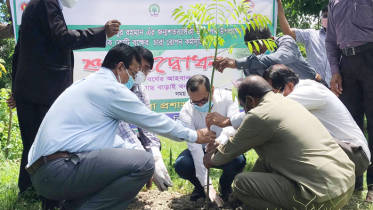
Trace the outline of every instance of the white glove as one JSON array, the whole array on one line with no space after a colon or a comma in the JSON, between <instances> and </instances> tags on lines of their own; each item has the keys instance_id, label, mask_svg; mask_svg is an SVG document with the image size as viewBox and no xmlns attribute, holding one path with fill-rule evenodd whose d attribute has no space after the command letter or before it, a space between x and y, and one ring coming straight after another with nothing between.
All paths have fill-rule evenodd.
<instances>
[{"instance_id":1,"label":"white glove","mask_svg":"<svg viewBox=\"0 0 373 210\"><path fill-rule=\"evenodd\" d=\"M151 151L155 160L155 171L153 176L154 180L153 181L160 191L168 190L168 187L173 187L172 182L162 158L161 154L158 148L156 147L152 147L150 151Z\"/></svg>"}]
</instances>

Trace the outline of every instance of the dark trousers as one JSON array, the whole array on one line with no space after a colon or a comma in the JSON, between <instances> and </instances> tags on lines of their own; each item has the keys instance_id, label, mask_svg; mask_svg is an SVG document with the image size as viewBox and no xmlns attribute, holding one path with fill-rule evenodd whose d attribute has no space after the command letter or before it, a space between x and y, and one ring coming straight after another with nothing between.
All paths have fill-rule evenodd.
<instances>
[{"instance_id":1,"label":"dark trousers","mask_svg":"<svg viewBox=\"0 0 373 210\"><path fill-rule=\"evenodd\" d=\"M364 132L364 113L367 120L367 129L369 138L368 143L370 151L373 151L373 49L368 50L351 56L342 56L340 67L340 71L342 78L342 86L343 90L340 99L348 109L361 130ZM373 166L369 165L367 172L367 184L369 190L373 190ZM361 176L356 178L356 188L362 188L363 180L363 176Z\"/></svg>"},{"instance_id":2,"label":"dark trousers","mask_svg":"<svg viewBox=\"0 0 373 210\"><path fill-rule=\"evenodd\" d=\"M28 154L31 147L33 143L43 119L50 107L49 105L42 105L20 100L16 100L17 108L17 112L19 123L22 140L23 146L23 150L21 162L20 166L20 170L18 184L19 189L21 194L25 192L32 185L30 177L28 172L24 169L28 162Z\"/></svg>"},{"instance_id":3,"label":"dark trousers","mask_svg":"<svg viewBox=\"0 0 373 210\"><path fill-rule=\"evenodd\" d=\"M75 154L71 155L70 158L61 158L51 161L37 169L35 173L31 175L32 182L37 192L48 199L59 200L65 200L64 209L94 210L99 209L122 210L126 209L131 202L142 188L151 178L154 172L154 158L150 153L134 149L111 148Z\"/></svg>"},{"instance_id":4,"label":"dark trousers","mask_svg":"<svg viewBox=\"0 0 373 210\"><path fill-rule=\"evenodd\" d=\"M222 195L225 196L232 192L231 186L234 179L236 175L242 172L246 164L246 159L244 155L241 155L229 162L229 163L219 166L213 168L223 169L223 173L220 178L219 183L222 191ZM194 163L193 158L188 148L180 154L175 163L175 170L180 177L189 181L195 186L196 190L200 192L204 192L203 187L196 176L196 172Z\"/></svg>"}]
</instances>

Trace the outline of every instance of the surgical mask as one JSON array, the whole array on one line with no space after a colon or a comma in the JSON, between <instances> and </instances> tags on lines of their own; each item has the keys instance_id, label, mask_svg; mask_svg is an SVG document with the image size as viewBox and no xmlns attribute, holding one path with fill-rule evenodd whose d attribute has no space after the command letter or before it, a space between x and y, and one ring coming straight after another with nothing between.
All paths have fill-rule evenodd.
<instances>
[{"instance_id":1,"label":"surgical mask","mask_svg":"<svg viewBox=\"0 0 373 210\"><path fill-rule=\"evenodd\" d=\"M193 105L193 107L197 110L201 112L208 112L209 110L209 103L208 102L203 105L204 106ZM213 102L211 102L211 107L213 104Z\"/></svg>"},{"instance_id":2,"label":"surgical mask","mask_svg":"<svg viewBox=\"0 0 373 210\"><path fill-rule=\"evenodd\" d=\"M326 18L322 18L321 23L321 25L325 28L327 28L328 19Z\"/></svg>"},{"instance_id":3,"label":"surgical mask","mask_svg":"<svg viewBox=\"0 0 373 210\"><path fill-rule=\"evenodd\" d=\"M131 75L129 75L128 70L127 72L127 68L126 71L128 75L129 79L127 83L123 84L129 89L130 89L134 86L135 82L135 81Z\"/></svg>"},{"instance_id":4,"label":"surgical mask","mask_svg":"<svg viewBox=\"0 0 373 210\"><path fill-rule=\"evenodd\" d=\"M139 70L135 77L135 81L134 79L135 84L139 85L143 83L145 81L146 77L144 73L140 71Z\"/></svg>"},{"instance_id":5,"label":"surgical mask","mask_svg":"<svg viewBox=\"0 0 373 210\"><path fill-rule=\"evenodd\" d=\"M60 0L63 6L64 6L68 8L73 8L77 2L77 0Z\"/></svg>"}]
</instances>

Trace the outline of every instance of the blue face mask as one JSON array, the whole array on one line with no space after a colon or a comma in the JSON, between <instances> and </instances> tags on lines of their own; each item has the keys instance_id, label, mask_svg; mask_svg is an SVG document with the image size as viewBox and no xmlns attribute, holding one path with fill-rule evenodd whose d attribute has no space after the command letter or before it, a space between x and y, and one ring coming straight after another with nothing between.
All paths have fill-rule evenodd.
<instances>
[{"instance_id":1,"label":"blue face mask","mask_svg":"<svg viewBox=\"0 0 373 210\"><path fill-rule=\"evenodd\" d=\"M130 89L134 86L135 82L132 76L130 76L126 68L127 75L128 73L129 78L128 82L124 84L128 89ZM118 76L119 80L119 83L121 83L121 79L119 74Z\"/></svg>"},{"instance_id":2,"label":"blue face mask","mask_svg":"<svg viewBox=\"0 0 373 210\"><path fill-rule=\"evenodd\" d=\"M129 74L126 68L127 75L128 73L129 78L128 82L124 84L128 89L130 89L134 86L135 82L132 76L130 75Z\"/></svg>"},{"instance_id":3,"label":"blue face mask","mask_svg":"<svg viewBox=\"0 0 373 210\"><path fill-rule=\"evenodd\" d=\"M209 102L208 102L203 105L204 106L193 105L193 107L197 110L201 112L208 112L209 108ZM211 107L213 104L213 102L211 102Z\"/></svg>"}]
</instances>

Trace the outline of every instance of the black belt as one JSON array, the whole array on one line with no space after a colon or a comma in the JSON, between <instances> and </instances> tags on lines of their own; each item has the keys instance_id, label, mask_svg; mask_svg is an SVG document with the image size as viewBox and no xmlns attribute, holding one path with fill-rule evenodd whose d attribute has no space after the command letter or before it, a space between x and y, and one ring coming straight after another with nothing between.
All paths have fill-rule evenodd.
<instances>
[{"instance_id":1,"label":"black belt","mask_svg":"<svg viewBox=\"0 0 373 210\"><path fill-rule=\"evenodd\" d=\"M373 48L373 42L371 42L360 46L354 47L343 49L341 50L343 55L346 56L351 56L357 54L357 53L365 51Z\"/></svg>"},{"instance_id":2,"label":"black belt","mask_svg":"<svg viewBox=\"0 0 373 210\"><path fill-rule=\"evenodd\" d=\"M66 152L57 152L53 154L48 156L43 156L41 157L36 161L29 167L26 167L26 171L31 175L31 174L35 173L36 170L46 163L59 158L69 158L70 156L70 154Z\"/></svg>"}]
</instances>

